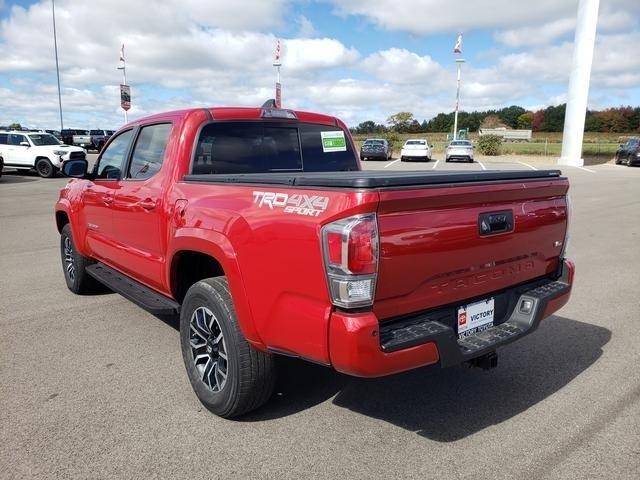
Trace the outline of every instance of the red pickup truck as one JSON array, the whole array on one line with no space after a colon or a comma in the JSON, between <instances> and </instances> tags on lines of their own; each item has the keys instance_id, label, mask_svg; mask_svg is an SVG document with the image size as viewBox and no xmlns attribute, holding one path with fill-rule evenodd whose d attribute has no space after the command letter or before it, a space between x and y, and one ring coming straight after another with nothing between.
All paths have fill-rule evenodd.
<instances>
[{"instance_id":1,"label":"red pickup truck","mask_svg":"<svg viewBox=\"0 0 640 480\"><path fill-rule=\"evenodd\" d=\"M90 293L99 282L156 314L179 314L182 354L191 384L202 404L221 417L233 417L257 408L269 398L274 384L274 354L299 357L359 377L378 377L436 363L445 367L467 362L487 369L497 365L496 348L534 331L541 321L564 305L570 296L574 267L564 256L568 224L568 180L558 171L362 171L348 128L335 117L266 107L260 108L201 108L154 115L126 125L108 141L90 172L85 160L69 160L62 171L73 178L61 191L55 210L66 284L73 293Z\"/></svg>"}]
</instances>

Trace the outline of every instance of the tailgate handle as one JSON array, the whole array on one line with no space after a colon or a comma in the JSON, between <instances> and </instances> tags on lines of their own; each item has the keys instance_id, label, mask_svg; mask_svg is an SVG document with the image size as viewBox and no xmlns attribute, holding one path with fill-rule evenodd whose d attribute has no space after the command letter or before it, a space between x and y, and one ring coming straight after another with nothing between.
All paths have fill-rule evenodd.
<instances>
[{"instance_id":1,"label":"tailgate handle","mask_svg":"<svg viewBox=\"0 0 640 480\"><path fill-rule=\"evenodd\" d=\"M513 230L513 215L511 211L504 211L500 212L496 212L480 214L478 222L480 234L482 236L490 235L500 233L508 232Z\"/></svg>"}]
</instances>

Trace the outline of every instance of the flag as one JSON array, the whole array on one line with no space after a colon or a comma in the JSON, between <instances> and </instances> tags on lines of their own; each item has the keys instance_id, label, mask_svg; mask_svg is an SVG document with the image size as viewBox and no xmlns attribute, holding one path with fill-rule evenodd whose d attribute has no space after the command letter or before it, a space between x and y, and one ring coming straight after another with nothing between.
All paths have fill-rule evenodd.
<instances>
[{"instance_id":1,"label":"flag","mask_svg":"<svg viewBox=\"0 0 640 480\"><path fill-rule=\"evenodd\" d=\"M121 62L125 62L124 51L124 44L122 44L120 52L120 58L119 58Z\"/></svg>"},{"instance_id":2,"label":"flag","mask_svg":"<svg viewBox=\"0 0 640 480\"><path fill-rule=\"evenodd\" d=\"M275 51L274 56L274 65L280 64L281 62L281 44L279 38L276 43Z\"/></svg>"},{"instance_id":3,"label":"flag","mask_svg":"<svg viewBox=\"0 0 640 480\"><path fill-rule=\"evenodd\" d=\"M463 35L464 34L460 33L457 38L457 40L453 50L453 52L458 54L462 53L462 43Z\"/></svg>"}]
</instances>

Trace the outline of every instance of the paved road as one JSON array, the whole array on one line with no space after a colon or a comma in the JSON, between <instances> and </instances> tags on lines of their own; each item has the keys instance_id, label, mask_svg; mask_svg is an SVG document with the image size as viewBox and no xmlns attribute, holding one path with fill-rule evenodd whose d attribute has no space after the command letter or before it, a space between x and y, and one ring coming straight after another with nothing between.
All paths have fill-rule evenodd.
<instances>
[{"instance_id":1,"label":"paved road","mask_svg":"<svg viewBox=\"0 0 640 480\"><path fill-rule=\"evenodd\" d=\"M352 379L318 366L282 359L277 393L263 409L239 421L224 421L203 410L190 388L182 363L175 321L158 319L115 294L75 297L64 287L52 210L58 191L65 181L7 174L0 179L0 228L3 247L0 258L0 478L6 478L414 478L640 478L640 331L638 289L640 282L640 169L602 165L583 169L563 168L572 181L573 206L571 251L578 268L573 300L534 334L501 350L499 367L491 371L427 368L380 380ZM485 168L531 168L508 158L509 163L482 162ZM396 163L387 169L428 169L435 165ZM435 168L482 169L481 164L449 166L440 162ZM388 163L367 161L366 168L385 168Z\"/></svg>"}]
</instances>

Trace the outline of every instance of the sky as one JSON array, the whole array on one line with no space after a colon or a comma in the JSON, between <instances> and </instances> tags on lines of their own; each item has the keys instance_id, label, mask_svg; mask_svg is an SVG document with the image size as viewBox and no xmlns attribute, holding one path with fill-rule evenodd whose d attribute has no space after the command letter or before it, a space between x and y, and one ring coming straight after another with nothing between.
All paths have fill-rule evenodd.
<instances>
[{"instance_id":1,"label":"sky","mask_svg":"<svg viewBox=\"0 0 640 480\"><path fill-rule=\"evenodd\" d=\"M578 0L538 0L534 3L509 0L170 0L56 0L56 23L65 128L117 128L125 122L119 103L119 51L124 42L128 82L131 86L132 104L128 120L163 111L201 106L260 105L274 95L275 70L272 64L276 38L282 41L282 94L284 107L325 113L341 117L350 127L368 119L381 123L398 111L410 111L420 121L454 109L456 64L453 49L458 32L464 32L460 109L468 111L498 108L515 104L534 110L565 101L571 62ZM16 122L34 128L60 128L54 51L51 1L0 0L0 125ZM601 0L588 106L595 109L626 105L640 106L640 0Z\"/></svg>"}]
</instances>

